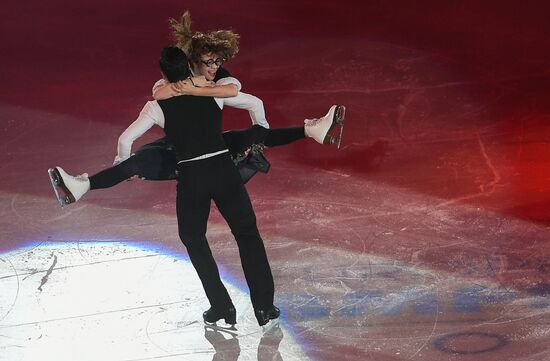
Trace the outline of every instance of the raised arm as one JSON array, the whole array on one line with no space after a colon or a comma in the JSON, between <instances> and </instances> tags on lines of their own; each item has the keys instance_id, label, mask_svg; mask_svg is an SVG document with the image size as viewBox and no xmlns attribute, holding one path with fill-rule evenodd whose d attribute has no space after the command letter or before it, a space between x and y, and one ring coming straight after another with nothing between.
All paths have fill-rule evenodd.
<instances>
[{"instance_id":1,"label":"raised arm","mask_svg":"<svg viewBox=\"0 0 550 361\"><path fill-rule=\"evenodd\" d=\"M133 142L140 137L154 125L158 125L164 128L164 115L160 107L156 101L150 101L145 104L137 119L119 136L117 150L117 156L115 157L114 164L117 164L125 160L131 156L131 150Z\"/></svg>"},{"instance_id":2,"label":"raised arm","mask_svg":"<svg viewBox=\"0 0 550 361\"><path fill-rule=\"evenodd\" d=\"M233 97L236 96L241 87L240 83L236 78L230 77L223 78L214 84L205 80L204 76L199 76L180 81L176 83L169 83L163 80L157 82L153 88L153 97L157 100L167 99L176 96L183 95L206 96L221 98Z\"/></svg>"}]
</instances>

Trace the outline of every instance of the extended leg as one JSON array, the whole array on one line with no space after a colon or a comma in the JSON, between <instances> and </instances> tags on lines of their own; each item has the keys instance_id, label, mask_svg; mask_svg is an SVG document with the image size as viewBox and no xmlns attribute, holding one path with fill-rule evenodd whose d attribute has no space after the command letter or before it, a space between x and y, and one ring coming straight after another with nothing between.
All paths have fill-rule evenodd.
<instances>
[{"instance_id":1,"label":"extended leg","mask_svg":"<svg viewBox=\"0 0 550 361\"><path fill-rule=\"evenodd\" d=\"M117 184L130 178L138 173L138 163L136 158L137 157L133 156L115 166L107 168L89 177L90 185L90 190L109 188Z\"/></svg>"},{"instance_id":2,"label":"extended leg","mask_svg":"<svg viewBox=\"0 0 550 361\"><path fill-rule=\"evenodd\" d=\"M245 129L227 131L223 133L224 140L229 149L230 153L234 155L246 151L251 145L261 143L269 147L272 147L286 145L301 139L305 138L304 126L295 127L275 128L267 129L258 125L251 126L253 127Z\"/></svg>"},{"instance_id":3,"label":"extended leg","mask_svg":"<svg viewBox=\"0 0 550 361\"><path fill-rule=\"evenodd\" d=\"M269 129L265 136L264 145L271 147L286 145L305 138L304 126L295 127L277 128Z\"/></svg>"},{"instance_id":4,"label":"extended leg","mask_svg":"<svg viewBox=\"0 0 550 361\"><path fill-rule=\"evenodd\" d=\"M85 175L74 177L66 173L62 168L58 167L52 168L48 170L56 196L61 207L78 201L88 190L103 189L112 187L136 175L144 179L155 180L170 180L176 178L175 166L176 168L175 152L162 144L152 143L139 149L136 154L115 166L107 168L89 177Z\"/></svg>"},{"instance_id":5,"label":"extended leg","mask_svg":"<svg viewBox=\"0 0 550 361\"><path fill-rule=\"evenodd\" d=\"M176 158L175 153L166 142L162 142L163 138L152 143L147 144L138 149L134 155L115 166L107 168L89 177L91 190L98 189L109 188L136 175L142 178L150 180L168 180L175 179Z\"/></svg>"}]
</instances>

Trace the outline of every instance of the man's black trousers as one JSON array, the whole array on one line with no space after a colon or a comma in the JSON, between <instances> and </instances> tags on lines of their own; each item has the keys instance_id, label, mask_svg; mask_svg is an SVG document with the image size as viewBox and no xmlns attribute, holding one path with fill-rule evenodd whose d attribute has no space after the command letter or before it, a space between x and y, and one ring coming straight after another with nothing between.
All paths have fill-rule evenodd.
<instances>
[{"instance_id":1,"label":"man's black trousers","mask_svg":"<svg viewBox=\"0 0 550 361\"><path fill-rule=\"evenodd\" d=\"M256 224L256 218L246 189L228 152L211 158L178 164L177 213L179 236L186 247L191 261L199 276L211 305L215 311L223 312L233 305L226 289L222 283L217 267L206 238L207 221L209 216L211 200L215 202L218 209L228 224L236 240L244 273L250 292L250 296L254 309L268 309L273 305L274 289L273 279L263 243Z\"/></svg>"}]
</instances>

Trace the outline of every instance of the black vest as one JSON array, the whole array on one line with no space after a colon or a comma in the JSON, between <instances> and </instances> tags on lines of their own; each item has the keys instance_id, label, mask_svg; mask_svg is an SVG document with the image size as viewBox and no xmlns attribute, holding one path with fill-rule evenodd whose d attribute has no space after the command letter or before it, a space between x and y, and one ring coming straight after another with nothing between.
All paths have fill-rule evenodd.
<instances>
[{"instance_id":1,"label":"black vest","mask_svg":"<svg viewBox=\"0 0 550 361\"><path fill-rule=\"evenodd\" d=\"M176 152L178 161L193 158L204 154L211 153L223 150L227 148L222 137L222 111L218 105L212 97L185 96L177 96L173 98L157 101L164 113L165 121L164 131L169 141L174 145Z\"/></svg>"}]
</instances>

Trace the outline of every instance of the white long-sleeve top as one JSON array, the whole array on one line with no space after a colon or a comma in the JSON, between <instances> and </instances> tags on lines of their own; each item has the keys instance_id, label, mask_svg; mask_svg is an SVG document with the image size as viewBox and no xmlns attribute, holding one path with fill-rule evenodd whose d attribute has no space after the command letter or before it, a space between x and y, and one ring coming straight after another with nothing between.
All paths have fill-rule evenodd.
<instances>
[{"instance_id":1,"label":"white long-sleeve top","mask_svg":"<svg viewBox=\"0 0 550 361\"><path fill-rule=\"evenodd\" d=\"M117 153L114 162L116 163L124 161L131 156L131 150L133 142L155 125L164 128L165 117L157 101L148 101L141 111L138 117L120 136L118 140ZM235 108L248 110L253 124L257 124L269 129L269 126L265 114L263 103L260 99L254 96L240 91L241 85L237 79L230 77L217 80L216 85L236 84L239 91L235 97L223 98L214 98L221 110L225 105L230 106ZM157 82L153 88L153 92L159 86L165 84L164 79Z\"/></svg>"}]
</instances>

